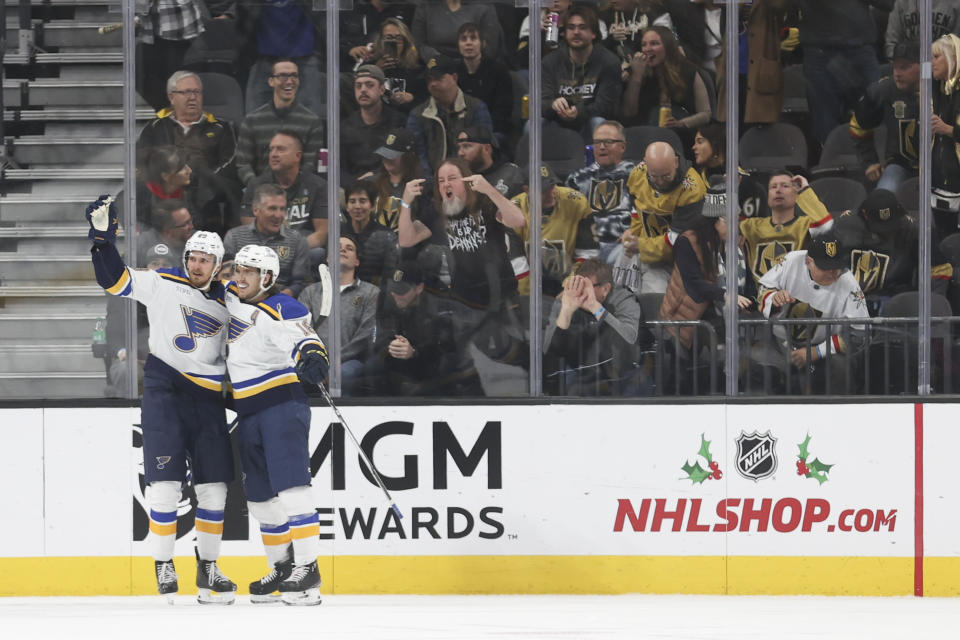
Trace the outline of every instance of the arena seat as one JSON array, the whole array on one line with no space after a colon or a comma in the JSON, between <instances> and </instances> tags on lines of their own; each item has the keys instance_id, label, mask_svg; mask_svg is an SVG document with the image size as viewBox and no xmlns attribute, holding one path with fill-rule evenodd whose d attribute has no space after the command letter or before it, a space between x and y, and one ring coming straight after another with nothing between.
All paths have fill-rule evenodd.
<instances>
[{"instance_id":1,"label":"arena seat","mask_svg":"<svg viewBox=\"0 0 960 640\"><path fill-rule=\"evenodd\" d=\"M807 164L807 144L802 130L797 126L781 122L755 126L744 132L739 142L740 166L749 171L767 171L785 167L798 167L805 168Z\"/></svg>"}]
</instances>

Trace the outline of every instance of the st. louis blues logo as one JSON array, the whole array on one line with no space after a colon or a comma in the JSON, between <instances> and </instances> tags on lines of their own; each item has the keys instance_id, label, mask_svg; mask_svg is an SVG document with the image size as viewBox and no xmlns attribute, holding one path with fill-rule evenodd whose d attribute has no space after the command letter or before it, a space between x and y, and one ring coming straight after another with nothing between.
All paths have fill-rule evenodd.
<instances>
[{"instance_id":1,"label":"st. louis blues logo","mask_svg":"<svg viewBox=\"0 0 960 640\"><path fill-rule=\"evenodd\" d=\"M223 323L217 318L206 313L181 304L181 310L187 330L186 334L179 335L174 338L174 346L179 350L185 352L193 352L197 346L197 338L211 337L217 335L223 327Z\"/></svg>"},{"instance_id":2,"label":"st. louis blues logo","mask_svg":"<svg viewBox=\"0 0 960 640\"><path fill-rule=\"evenodd\" d=\"M231 315L229 319L228 338L227 342L230 343L234 342L238 339L255 323L257 315L260 313L259 310L252 313L249 323L241 320L235 316Z\"/></svg>"}]
</instances>

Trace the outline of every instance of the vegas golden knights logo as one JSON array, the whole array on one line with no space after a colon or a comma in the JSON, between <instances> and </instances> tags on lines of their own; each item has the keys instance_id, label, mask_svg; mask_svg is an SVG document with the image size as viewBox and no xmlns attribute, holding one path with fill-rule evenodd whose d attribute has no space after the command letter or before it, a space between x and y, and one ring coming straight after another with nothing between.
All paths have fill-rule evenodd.
<instances>
[{"instance_id":1,"label":"vegas golden knights logo","mask_svg":"<svg viewBox=\"0 0 960 640\"><path fill-rule=\"evenodd\" d=\"M669 217L652 212L644 211L640 211L639 213L644 231L647 237L656 237L661 235L669 229Z\"/></svg>"},{"instance_id":2,"label":"vegas golden knights logo","mask_svg":"<svg viewBox=\"0 0 960 640\"><path fill-rule=\"evenodd\" d=\"M791 342L794 347L800 347L805 346L809 343L815 341L814 334L818 325L802 324L791 324L789 327L789 333ZM818 318L822 317L822 312L814 308L805 302L798 301L792 304L786 315L787 318L793 319Z\"/></svg>"},{"instance_id":3,"label":"vegas golden knights logo","mask_svg":"<svg viewBox=\"0 0 960 640\"><path fill-rule=\"evenodd\" d=\"M607 213L616 209L621 203L624 188L623 179L613 180L605 180L599 181L591 179L589 194L589 203L591 208L594 212Z\"/></svg>"},{"instance_id":4,"label":"vegas golden knights logo","mask_svg":"<svg viewBox=\"0 0 960 640\"><path fill-rule=\"evenodd\" d=\"M917 122L914 118L909 120L898 120L899 134L899 149L901 154L908 159L914 160L918 160L918 146L919 144L917 134L918 131Z\"/></svg>"},{"instance_id":5,"label":"vegas golden knights logo","mask_svg":"<svg viewBox=\"0 0 960 640\"><path fill-rule=\"evenodd\" d=\"M860 285L861 290L866 293L882 288L890 261L890 256L869 250L855 249L851 254L852 273Z\"/></svg>"},{"instance_id":6,"label":"vegas golden knights logo","mask_svg":"<svg viewBox=\"0 0 960 640\"><path fill-rule=\"evenodd\" d=\"M836 257L837 253L837 247L836 242L830 241L824 244L825 253L829 257Z\"/></svg>"},{"instance_id":7,"label":"vegas golden knights logo","mask_svg":"<svg viewBox=\"0 0 960 640\"><path fill-rule=\"evenodd\" d=\"M386 145L391 145L395 142L396 138L397 137L393 134L388 134L387 138L386 139Z\"/></svg>"},{"instance_id":8,"label":"vegas golden knights logo","mask_svg":"<svg viewBox=\"0 0 960 640\"><path fill-rule=\"evenodd\" d=\"M542 245L543 275L557 279L562 279L569 270L570 266L567 262L567 253L565 249L565 242L562 240L548 240L544 239Z\"/></svg>"},{"instance_id":9,"label":"vegas golden knights logo","mask_svg":"<svg viewBox=\"0 0 960 640\"><path fill-rule=\"evenodd\" d=\"M889 220L891 216L891 208L881 208L878 213L880 220L885 221Z\"/></svg>"},{"instance_id":10,"label":"vegas golden knights logo","mask_svg":"<svg viewBox=\"0 0 960 640\"><path fill-rule=\"evenodd\" d=\"M281 259L285 259L289 257L290 253L290 248L287 246L280 246L276 247L277 256Z\"/></svg>"},{"instance_id":11,"label":"vegas golden knights logo","mask_svg":"<svg viewBox=\"0 0 960 640\"><path fill-rule=\"evenodd\" d=\"M788 242L772 241L774 242L761 243L757 245L754 263L752 267L752 272L759 277L783 261L787 253L794 250L793 242Z\"/></svg>"}]
</instances>

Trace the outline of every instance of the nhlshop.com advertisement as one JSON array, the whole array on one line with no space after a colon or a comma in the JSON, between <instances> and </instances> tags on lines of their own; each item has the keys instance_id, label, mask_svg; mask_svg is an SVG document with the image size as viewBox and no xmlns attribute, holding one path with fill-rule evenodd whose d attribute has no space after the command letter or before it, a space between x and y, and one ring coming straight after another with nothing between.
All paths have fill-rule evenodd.
<instances>
[{"instance_id":1,"label":"nhlshop.com advertisement","mask_svg":"<svg viewBox=\"0 0 960 640\"><path fill-rule=\"evenodd\" d=\"M955 516L932 482L934 470L918 465L914 405L801 405L575 405L427 407L340 407L349 426L375 464L404 518L398 518L365 468L349 435L329 407L313 407L310 447L313 492L318 513L326 586L344 592L417 593L500 592L911 593L924 540L942 556L960 556L955 545L942 543ZM0 477L12 486L37 488L38 499L18 498L25 521L0 533L0 567L21 578L40 576L32 560L77 564L95 556L113 563L103 576L130 576L130 558L137 567L149 561L143 465L163 462L143 459L139 409L5 409L0 430L5 458ZM247 515L239 474L228 495L222 554L226 564L243 562L239 574L261 572L263 551L258 523ZM188 484L178 510L177 557L192 557L196 503ZM946 453L955 434L952 406L943 405L924 445L930 456ZM930 477L931 525L925 533L915 509L918 474ZM134 571L132 592L150 592L154 585ZM954 574L943 569L944 594L959 591ZM11 578L9 588L21 593L25 587ZM78 582L73 593L94 592ZM93 513L88 492L98 491Z\"/></svg>"}]
</instances>

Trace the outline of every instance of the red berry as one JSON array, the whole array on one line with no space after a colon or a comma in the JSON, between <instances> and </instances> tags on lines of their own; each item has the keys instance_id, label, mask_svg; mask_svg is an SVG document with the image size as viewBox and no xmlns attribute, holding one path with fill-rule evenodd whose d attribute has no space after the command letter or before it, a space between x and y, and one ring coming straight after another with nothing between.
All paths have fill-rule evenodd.
<instances>
[{"instance_id":1,"label":"red berry","mask_svg":"<svg viewBox=\"0 0 960 640\"><path fill-rule=\"evenodd\" d=\"M717 461L711 461L709 464L710 469L716 471L719 467L719 465Z\"/></svg>"},{"instance_id":2,"label":"red berry","mask_svg":"<svg viewBox=\"0 0 960 640\"><path fill-rule=\"evenodd\" d=\"M718 480L722 478L722 471L718 469L715 469L712 475L713 478L718 479Z\"/></svg>"}]
</instances>

